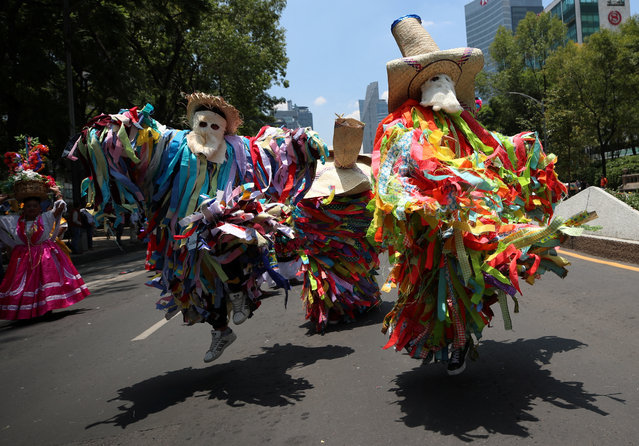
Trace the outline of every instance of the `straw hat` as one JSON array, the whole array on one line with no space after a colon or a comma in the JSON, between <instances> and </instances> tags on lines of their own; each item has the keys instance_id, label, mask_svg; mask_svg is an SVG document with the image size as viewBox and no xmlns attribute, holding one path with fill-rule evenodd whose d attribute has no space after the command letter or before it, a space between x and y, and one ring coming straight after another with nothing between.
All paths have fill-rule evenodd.
<instances>
[{"instance_id":1,"label":"straw hat","mask_svg":"<svg viewBox=\"0 0 639 446\"><path fill-rule=\"evenodd\" d=\"M330 195L330 187L335 186L335 195L353 195L370 190L370 180L371 173L370 164L370 158L359 154L363 138L363 132L365 124L355 119L338 117L335 121L332 156L328 159L324 165L318 165L315 178L312 185L304 198L311 198L322 197Z\"/></svg>"},{"instance_id":2,"label":"straw hat","mask_svg":"<svg viewBox=\"0 0 639 446\"><path fill-rule=\"evenodd\" d=\"M185 95L185 97L188 101L187 106L187 119L190 123L197 109L203 107L210 109L218 108L223 113L227 123L226 134L234 134L242 123L242 119L239 112L236 108L229 104L221 97L198 92L193 92L195 93Z\"/></svg>"},{"instance_id":3,"label":"straw hat","mask_svg":"<svg viewBox=\"0 0 639 446\"><path fill-rule=\"evenodd\" d=\"M392 24L391 31L401 51L403 57L387 63L389 91L388 106L389 113L401 106L408 99L421 100L421 85L433 76L439 74L446 74L455 82L456 96L463 108L472 112L475 108L474 79L478 72L482 69L484 61L482 51L476 48L459 48L441 51L430 35L421 24L421 18L416 15L408 15L398 19Z\"/></svg>"}]
</instances>

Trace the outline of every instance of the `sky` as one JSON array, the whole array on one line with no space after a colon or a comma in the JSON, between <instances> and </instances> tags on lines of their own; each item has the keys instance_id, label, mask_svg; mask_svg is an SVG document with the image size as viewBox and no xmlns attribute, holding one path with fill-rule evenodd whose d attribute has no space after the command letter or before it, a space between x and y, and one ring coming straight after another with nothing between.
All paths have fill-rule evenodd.
<instances>
[{"instance_id":1,"label":"sky","mask_svg":"<svg viewBox=\"0 0 639 446\"><path fill-rule=\"evenodd\" d=\"M387 83L386 62L400 58L401 54L390 31L390 27L394 20L406 14L416 14L420 16L423 24L441 49L451 49L466 46L464 6L470 0L411 0L289 0L280 22L286 30L287 53L289 60L286 78L289 82L289 88L273 87L268 93L287 99L300 106L308 106L313 115L314 129L331 146L335 113L359 118L358 100L364 98L367 85L377 80L381 98L387 98ZM632 15L639 13L639 0L630 0ZM551 0L544 0L545 7Z\"/></svg>"}]
</instances>

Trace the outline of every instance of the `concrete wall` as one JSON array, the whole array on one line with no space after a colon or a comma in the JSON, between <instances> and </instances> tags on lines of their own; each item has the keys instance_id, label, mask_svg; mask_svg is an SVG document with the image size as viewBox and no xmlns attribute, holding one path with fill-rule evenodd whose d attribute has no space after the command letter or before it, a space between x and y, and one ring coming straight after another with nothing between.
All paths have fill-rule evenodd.
<instances>
[{"instance_id":1,"label":"concrete wall","mask_svg":"<svg viewBox=\"0 0 639 446\"><path fill-rule=\"evenodd\" d=\"M639 241L639 211L635 210L602 189L592 186L557 205L555 215L567 218L584 210L597 212L598 218L587 224L594 226L602 226L602 230L594 231L585 231L587 235L633 241Z\"/></svg>"}]
</instances>

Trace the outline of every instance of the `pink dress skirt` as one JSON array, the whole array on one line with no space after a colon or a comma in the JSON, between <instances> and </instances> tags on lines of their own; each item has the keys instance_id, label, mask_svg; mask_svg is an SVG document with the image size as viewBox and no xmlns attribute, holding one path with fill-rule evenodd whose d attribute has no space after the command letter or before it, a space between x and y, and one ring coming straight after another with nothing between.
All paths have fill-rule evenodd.
<instances>
[{"instance_id":1,"label":"pink dress skirt","mask_svg":"<svg viewBox=\"0 0 639 446\"><path fill-rule=\"evenodd\" d=\"M27 319L41 316L51 310L64 308L74 304L90 294L83 280L71 261L53 241L48 238L42 241L47 227L41 216L34 222L35 226L28 236L23 218L18 219L16 230L16 236L24 243L14 246L9 264L4 279L0 285L0 319L10 320Z\"/></svg>"}]
</instances>

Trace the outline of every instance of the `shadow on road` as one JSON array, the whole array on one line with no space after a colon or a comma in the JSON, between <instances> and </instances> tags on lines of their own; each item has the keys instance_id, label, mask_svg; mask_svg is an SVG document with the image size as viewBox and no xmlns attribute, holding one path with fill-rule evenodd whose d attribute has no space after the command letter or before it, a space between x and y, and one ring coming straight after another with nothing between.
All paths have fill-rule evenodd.
<instances>
[{"instance_id":1,"label":"shadow on road","mask_svg":"<svg viewBox=\"0 0 639 446\"><path fill-rule=\"evenodd\" d=\"M586 392L581 382L561 381L552 377L550 371L542 369L542 365L549 364L553 354L564 352L585 346L579 341L549 336L525 341L521 339L511 342L482 341L479 348L480 358L477 362L470 362L464 374L454 377L447 376L443 365L439 364L422 366L401 374L395 381L396 387L392 389L402 399L398 402L404 415L401 420L409 427L423 426L426 430L454 436L466 442L487 438L487 434L479 435L473 432L483 427L488 433L525 437L529 436L528 429L523 423L540 421L531 413L535 400L541 400L563 409L583 409L605 416L609 414L596 407L597 397L606 396L621 402L626 402L611 395L599 395Z\"/></svg>"},{"instance_id":2,"label":"shadow on road","mask_svg":"<svg viewBox=\"0 0 639 446\"><path fill-rule=\"evenodd\" d=\"M29 319L10 321L4 321L0 323L0 334L11 330L34 326L35 325L43 323L50 323L71 316L86 313L92 309L80 308L78 309L74 308L72 309L65 309L55 310L42 316ZM7 342L8 338L2 338L1 342Z\"/></svg>"},{"instance_id":3,"label":"shadow on road","mask_svg":"<svg viewBox=\"0 0 639 446\"><path fill-rule=\"evenodd\" d=\"M358 329L356 328L372 325L379 325L381 330L381 325L387 313L392 309L394 302L382 301L379 306L357 316L354 321L346 322L339 322L333 325L329 324L325 332L338 332L347 330ZM318 333L314 323L308 320L298 327L307 329L306 336L317 335L321 335L324 333Z\"/></svg>"},{"instance_id":4,"label":"shadow on road","mask_svg":"<svg viewBox=\"0 0 639 446\"><path fill-rule=\"evenodd\" d=\"M271 347L263 347L263 353L243 359L199 369L187 368L168 372L122 389L118 391L118 397L110 401L127 401L131 403L119 406L120 413L106 420L90 424L86 429L102 424L112 424L123 428L194 396L206 396L210 399L224 401L230 406L237 407L249 404L271 407L291 405L305 397L305 391L313 388L312 384L304 378L293 378L287 371L295 367L304 367L321 360L330 360L346 356L354 352L352 348L332 345L317 347L307 347L289 344L283 345L276 344Z\"/></svg>"},{"instance_id":5,"label":"shadow on road","mask_svg":"<svg viewBox=\"0 0 639 446\"><path fill-rule=\"evenodd\" d=\"M124 283L120 285L116 285L112 282L107 282L109 283L105 283L93 286L89 286L88 288L91 293L88 297L94 298L99 296L104 295L116 294L128 291L132 288L130 283ZM140 277L140 282L146 281L147 279Z\"/></svg>"}]
</instances>

